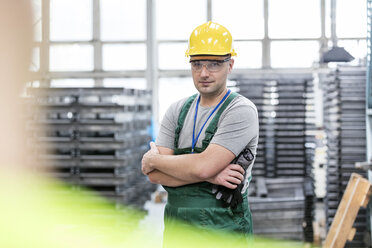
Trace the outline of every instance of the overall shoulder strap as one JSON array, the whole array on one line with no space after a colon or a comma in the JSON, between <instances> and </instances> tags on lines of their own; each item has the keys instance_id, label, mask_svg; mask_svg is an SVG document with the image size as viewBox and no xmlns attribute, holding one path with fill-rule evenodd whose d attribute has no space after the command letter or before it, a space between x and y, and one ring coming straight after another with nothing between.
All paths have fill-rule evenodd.
<instances>
[{"instance_id":1,"label":"overall shoulder strap","mask_svg":"<svg viewBox=\"0 0 372 248\"><path fill-rule=\"evenodd\" d=\"M178 149L179 136L182 129L188 112L193 102L197 96L199 94L194 94L186 100L186 101L182 107L180 112L175 133L174 148L177 149Z\"/></svg>"},{"instance_id":2,"label":"overall shoulder strap","mask_svg":"<svg viewBox=\"0 0 372 248\"><path fill-rule=\"evenodd\" d=\"M234 92L229 95L229 96L222 105L210 123L205 132L205 137L202 142L202 146L203 150L208 146L214 135L217 130L217 125L220 117L223 112L234 98L239 95L237 94L239 93Z\"/></svg>"}]
</instances>

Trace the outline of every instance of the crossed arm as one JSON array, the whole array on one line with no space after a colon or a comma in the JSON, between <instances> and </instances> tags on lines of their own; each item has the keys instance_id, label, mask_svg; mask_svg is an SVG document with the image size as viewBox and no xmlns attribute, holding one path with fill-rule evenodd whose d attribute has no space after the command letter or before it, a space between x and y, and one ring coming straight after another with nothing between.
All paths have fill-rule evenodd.
<instances>
[{"instance_id":1,"label":"crossed arm","mask_svg":"<svg viewBox=\"0 0 372 248\"><path fill-rule=\"evenodd\" d=\"M173 155L173 150L165 147L158 147L152 142L150 143L151 149L143 156L142 163L142 172L149 177L150 181L154 183L158 183L166 186L175 187L198 182L206 181L234 189L244 178L244 171L241 166L229 163L236 157L231 151L221 146L214 144L210 144L204 152L196 154Z\"/></svg>"}]
</instances>

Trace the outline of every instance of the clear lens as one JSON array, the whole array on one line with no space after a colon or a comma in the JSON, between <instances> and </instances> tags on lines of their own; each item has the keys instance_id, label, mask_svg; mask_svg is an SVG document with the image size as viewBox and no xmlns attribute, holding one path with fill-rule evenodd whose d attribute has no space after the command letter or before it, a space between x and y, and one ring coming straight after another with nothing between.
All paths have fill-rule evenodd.
<instances>
[{"instance_id":1,"label":"clear lens","mask_svg":"<svg viewBox=\"0 0 372 248\"><path fill-rule=\"evenodd\" d=\"M220 71L223 67L225 61L218 62L214 61L208 61L204 62L198 61L190 61L192 70L196 72L200 72L202 69L204 65L208 71L212 72L216 72Z\"/></svg>"}]
</instances>

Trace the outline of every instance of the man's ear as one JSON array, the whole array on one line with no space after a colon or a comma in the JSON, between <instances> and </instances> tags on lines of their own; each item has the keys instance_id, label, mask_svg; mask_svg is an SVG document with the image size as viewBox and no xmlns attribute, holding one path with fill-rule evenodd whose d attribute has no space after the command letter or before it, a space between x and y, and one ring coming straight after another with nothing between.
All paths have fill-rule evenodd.
<instances>
[{"instance_id":1,"label":"man's ear","mask_svg":"<svg viewBox=\"0 0 372 248\"><path fill-rule=\"evenodd\" d=\"M234 59L232 59L229 61L229 66L228 71L229 75L232 71L234 63Z\"/></svg>"}]
</instances>

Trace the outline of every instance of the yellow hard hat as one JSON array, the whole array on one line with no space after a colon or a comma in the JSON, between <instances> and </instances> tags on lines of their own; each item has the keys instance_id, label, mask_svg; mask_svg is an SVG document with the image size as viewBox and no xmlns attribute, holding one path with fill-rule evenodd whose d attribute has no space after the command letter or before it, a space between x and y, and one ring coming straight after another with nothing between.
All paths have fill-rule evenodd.
<instances>
[{"instance_id":1,"label":"yellow hard hat","mask_svg":"<svg viewBox=\"0 0 372 248\"><path fill-rule=\"evenodd\" d=\"M214 22L210 21L206 23L201 25L194 29L190 37L189 42L189 46L185 54L188 57L194 55L225 55L229 54L232 56L236 56L235 50L233 48L233 42L232 37L229 31L223 26Z\"/></svg>"}]
</instances>

